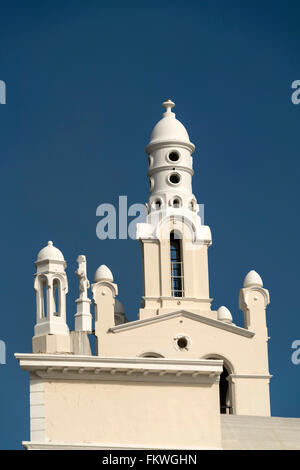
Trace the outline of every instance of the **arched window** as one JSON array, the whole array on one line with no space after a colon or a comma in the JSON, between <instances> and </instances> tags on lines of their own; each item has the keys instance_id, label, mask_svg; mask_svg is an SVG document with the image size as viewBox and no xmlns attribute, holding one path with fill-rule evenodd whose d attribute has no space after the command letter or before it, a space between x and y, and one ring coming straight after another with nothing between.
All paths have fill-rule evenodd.
<instances>
[{"instance_id":1,"label":"arched window","mask_svg":"<svg viewBox=\"0 0 300 470\"><path fill-rule=\"evenodd\" d=\"M47 315L47 280L44 276L40 276L42 277L39 277L39 319L45 318Z\"/></svg>"},{"instance_id":2,"label":"arched window","mask_svg":"<svg viewBox=\"0 0 300 470\"><path fill-rule=\"evenodd\" d=\"M182 245L180 235L176 232L172 231L170 235L170 248L171 270L171 295L174 297L183 297L184 295L183 273L182 252Z\"/></svg>"},{"instance_id":3,"label":"arched window","mask_svg":"<svg viewBox=\"0 0 300 470\"><path fill-rule=\"evenodd\" d=\"M224 365L223 367L223 371L220 376L219 388L220 402L220 413L223 414L231 414L232 412L231 400L230 393L230 389L228 379L229 375L228 371Z\"/></svg>"},{"instance_id":4,"label":"arched window","mask_svg":"<svg viewBox=\"0 0 300 470\"><path fill-rule=\"evenodd\" d=\"M212 356L206 356L205 359L220 359L224 360L223 371L220 376L219 387L220 411L221 414L234 414L232 403L232 389L231 382L229 379L230 375L233 371L232 366L222 357L218 355Z\"/></svg>"},{"instance_id":5,"label":"arched window","mask_svg":"<svg viewBox=\"0 0 300 470\"><path fill-rule=\"evenodd\" d=\"M53 315L56 316L61 316L61 299L60 286L60 282L58 279L54 279L53 282L53 294L54 306L54 310Z\"/></svg>"},{"instance_id":6,"label":"arched window","mask_svg":"<svg viewBox=\"0 0 300 470\"><path fill-rule=\"evenodd\" d=\"M155 352L146 352L148 353L144 353L139 356L139 357L150 358L161 358L165 357L160 354Z\"/></svg>"},{"instance_id":7,"label":"arched window","mask_svg":"<svg viewBox=\"0 0 300 470\"><path fill-rule=\"evenodd\" d=\"M161 201L162 200L158 199L156 201L155 199L154 206L155 204L155 209L158 210L161 208Z\"/></svg>"}]
</instances>

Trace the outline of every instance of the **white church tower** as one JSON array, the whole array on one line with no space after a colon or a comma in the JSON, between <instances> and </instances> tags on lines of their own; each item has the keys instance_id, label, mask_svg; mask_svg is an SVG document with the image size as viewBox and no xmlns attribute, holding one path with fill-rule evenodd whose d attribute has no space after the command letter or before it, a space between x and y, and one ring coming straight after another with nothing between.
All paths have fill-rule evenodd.
<instances>
[{"instance_id":1,"label":"white church tower","mask_svg":"<svg viewBox=\"0 0 300 470\"><path fill-rule=\"evenodd\" d=\"M192 154L196 147L191 143L186 129L176 118L172 110L175 105L172 101L168 100L163 103L165 110L162 118L153 129L149 143L146 148L149 163L148 174L150 186L150 195L148 205L148 219L146 224L140 224L138 228L138 237L142 245L144 269L144 306L140 311L140 319L155 315L169 312L180 307L195 312L209 313L210 307L207 250L211 243L211 233L209 227L202 224L196 198L192 190L193 162Z\"/></svg>"},{"instance_id":2,"label":"white church tower","mask_svg":"<svg viewBox=\"0 0 300 470\"><path fill-rule=\"evenodd\" d=\"M231 312L220 301L213 310L209 289L208 249L212 242L210 228L204 224L192 186L194 147L183 124L175 118L173 101L163 102L164 114L154 128L146 148L150 189L147 220L137 225L137 237L142 247L143 279L144 290L141 308L133 322L127 320L124 308L118 297L117 273L102 264L97 269L92 286L93 305L88 296L89 283L85 255L78 256L79 295L74 316L74 330L70 332L66 320L66 296L68 287L63 254L51 242L39 252L36 262L35 288L37 302L32 354L15 354L22 368L30 372L30 390L31 438L23 444L28 449L206 449L261 447L265 437L264 426L276 428L276 437L280 431L280 423L270 420L270 412L267 315L266 310L270 300L260 275L252 269L246 276L239 294L239 307L242 312ZM239 442L241 425L255 430L245 444ZM94 334L97 352L92 356L89 340ZM234 323L238 315L243 315L245 324L241 327ZM99 244L99 265L106 242Z\"/></svg>"}]
</instances>

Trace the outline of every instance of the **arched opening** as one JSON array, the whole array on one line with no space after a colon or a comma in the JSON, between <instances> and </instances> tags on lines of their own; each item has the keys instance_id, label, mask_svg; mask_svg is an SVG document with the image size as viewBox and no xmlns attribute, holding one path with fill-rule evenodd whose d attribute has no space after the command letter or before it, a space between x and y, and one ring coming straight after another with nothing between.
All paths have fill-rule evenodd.
<instances>
[{"instance_id":1,"label":"arched opening","mask_svg":"<svg viewBox=\"0 0 300 470\"><path fill-rule=\"evenodd\" d=\"M54 279L53 282L53 300L54 310L53 315L58 317L61 316L61 297L60 286L60 282L58 279Z\"/></svg>"},{"instance_id":2,"label":"arched opening","mask_svg":"<svg viewBox=\"0 0 300 470\"><path fill-rule=\"evenodd\" d=\"M216 355L218 356L210 356L205 358L210 359L214 359L216 360L221 359L224 361L222 374L221 372L220 376L219 387L220 411L221 414L233 414L232 397L232 389L230 379L230 375L233 371L231 367L223 357Z\"/></svg>"},{"instance_id":3,"label":"arched opening","mask_svg":"<svg viewBox=\"0 0 300 470\"><path fill-rule=\"evenodd\" d=\"M46 317L47 313L47 282L46 278L42 276L42 277L39 278L39 297L40 295L39 302L39 318L41 319Z\"/></svg>"},{"instance_id":4,"label":"arched opening","mask_svg":"<svg viewBox=\"0 0 300 470\"><path fill-rule=\"evenodd\" d=\"M171 270L171 295L174 297L183 297L184 295L183 273L182 252L182 243L181 238L179 233L172 231L170 235L170 248Z\"/></svg>"},{"instance_id":5,"label":"arched opening","mask_svg":"<svg viewBox=\"0 0 300 470\"><path fill-rule=\"evenodd\" d=\"M160 209L162 204L160 199L156 199L154 202L155 209L158 210Z\"/></svg>"},{"instance_id":6,"label":"arched opening","mask_svg":"<svg viewBox=\"0 0 300 470\"><path fill-rule=\"evenodd\" d=\"M138 357L149 358L162 358L165 357L160 354L155 352L147 352L142 354Z\"/></svg>"},{"instance_id":7,"label":"arched opening","mask_svg":"<svg viewBox=\"0 0 300 470\"><path fill-rule=\"evenodd\" d=\"M176 197L175 197L172 202L172 206L175 208L177 208L181 207L181 202L180 198Z\"/></svg>"},{"instance_id":8,"label":"arched opening","mask_svg":"<svg viewBox=\"0 0 300 470\"><path fill-rule=\"evenodd\" d=\"M223 414L232 414L231 398L230 387L229 380L228 382L229 374L227 369L224 365L223 367L223 371L220 376L219 388L220 402L220 413Z\"/></svg>"},{"instance_id":9,"label":"arched opening","mask_svg":"<svg viewBox=\"0 0 300 470\"><path fill-rule=\"evenodd\" d=\"M192 199L191 201L190 199L188 206L191 211L194 211L195 209L196 203L194 199Z\"/></svg>"}]
</instances>

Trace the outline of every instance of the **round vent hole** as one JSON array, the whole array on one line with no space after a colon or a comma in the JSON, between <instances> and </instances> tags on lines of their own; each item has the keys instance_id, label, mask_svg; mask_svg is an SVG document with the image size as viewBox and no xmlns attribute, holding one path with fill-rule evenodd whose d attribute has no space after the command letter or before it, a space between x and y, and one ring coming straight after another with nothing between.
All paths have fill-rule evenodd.
<instances>
[{"instance_id":1,"label":"round vent hole","mask_svg":"<svg viewBox=\"0 0 300 470\"><path fill-rule=\"evenodd\" d=\"M187 347L188 343L187 339L185 337L181 337L177 340L177 344L180 349L183 349Z\"/></svg>"}]
</instances>

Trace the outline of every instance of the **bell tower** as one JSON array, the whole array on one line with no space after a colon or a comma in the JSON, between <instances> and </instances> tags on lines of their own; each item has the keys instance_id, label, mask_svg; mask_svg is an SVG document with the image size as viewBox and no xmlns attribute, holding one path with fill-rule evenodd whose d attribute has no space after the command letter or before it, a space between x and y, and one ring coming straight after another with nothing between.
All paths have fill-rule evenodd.
<instances>
[{"instance_id":1,"label":"bell tower","mask_svg":"<svg viewBox=\"0 0 300 470\"><path fill-rule=\"evenodd\" d=\"M146 205L148 212L146 224L138 224L137 237L140 241L142 246L144 274L144 289L143 306L140 310L140 319L146 318L175 310L186 309L203 315L210 314L210 305L207 254L207 250L211 243L211 235L209 227L202 224L197 201L192 189L193 163L192 155L195 149L183 124L177 120L176 116L172 110L175 105L170 99L161 104L165 110L162 118L153 129L149 143L146 147L146 153L148 157L148 174L150 189L149 201Z\"/></svg>"}]
</instances>

